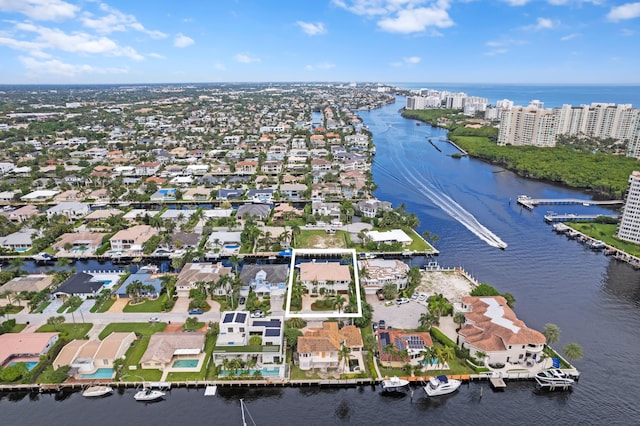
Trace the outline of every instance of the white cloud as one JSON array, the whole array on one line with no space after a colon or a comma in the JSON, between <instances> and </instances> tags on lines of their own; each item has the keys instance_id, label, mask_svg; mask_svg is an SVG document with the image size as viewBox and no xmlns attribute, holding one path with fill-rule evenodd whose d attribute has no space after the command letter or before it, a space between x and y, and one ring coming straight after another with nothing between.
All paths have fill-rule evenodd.
<instances>
[{"instance_id":1,"label":"white cloud","mask_svg":"<svg viewBox=\"0 0 640 426\"><path fill-rule=\"evenodd\" d=\"M431 1L425 0L332 0L332 4L360 16L375 17L379 19L377 24L383 31L406 34L425 31L431 27L446 28L455 24L447 12L450 6L449 0L435 0ZM440 35L436 30L430 35Z\"/></svg>"},{"instance_id":2,"label":"white cloud","mask_svg":"<svg viewBox=\"0 0 640 426\"><path fill-rule=\"evenodd\" d=\"M326 28L322 22L314 23L301 21L297 21L296 24L308 35L312 36L324 34L326 33Z\"/></svg>"},{"instance_id":3,"label":"white cloud","mask_svg":"<svg viewBox=\"0 0 640 426\"><path fill-rule=\"evenodd\" d=\"M613 7L607 15L607 19L611 21L616 22L622 20L634 19L635 18L640 17L640 2L635 2L633 3L627 3L620 6Z\"/></svg>"},{"instance_id":4,"label":"white cloud","mask_svg":"<svg viewBox=\"0 0 640 426\"><path fill-rule=\"evenodd\" d=\"M311 65L306 65L305 68L306 71L313 71L314 69L315 68Z\"/></svg>"},{"instance_id":5,"label":"white cloud","mask_svg":"<svg viewBox=\"0 0 640 426\"><path fill-rule=\"evenodd\" d=\"M527 4L530 0L504 0L506 3L512 6L522 6Z\"/></svg>"},{"instance_id":6,"label":"white cloud","mask_svg":"<svg viewBox=\"0 0 640 426\"><path fill-rule=\"evenodd\" d=\"M73 53L96 54L104 54L114 56L125 56L135 60L141 60L145 58L134 50L131 46L120 46L114 41L106 37L98 37L82 32L75 32L70 35L59 29L42 26L24 22L16 24L15 28L20 31L35 33L36 37L32 42L34 43L33 48L38 50L55 49Z\"/></svg>"},{"instance_id":7,"label":"white cloud","mask_svg":"<svg viewBox=\"0 0 640 426\"><path fill-rule=\"evenodd\" d=\"M218 71L226 71L226 67L223 63L219 62L216 62L214 65L214 69L216 69Z\"/></svg>"},{"instance_id":8,"label":"white cloud","mask_svg":"<svg viewBox=\"0 0 640 426\"><path fill-rule=\"evenodd\" d=\"M148 56L157 59L162 59L162 60L166 59L166 56L157 53L151 52L153 53L149 53Z\"/></svg>"},{"instance_id":9,"label":"white cloud","mask_svg":"<svg viewBox=\"0 0 640 426\"><path fill-rule=\"evenodd\" d=\"M55 21L68 19L74 17L80 8L77 6L62 0L0 0L0 11L5 12L14 13L14 12L23 14L34 20L40 20L44 21L51 20Z\"/></svg>"},{"instance_id":10,"label":"white cloud","mask_svg":"<svg viewBox=\"0 0 640 426\"><path fill-rule=\"evenodd\" d=\"M625 28L619 31L622 36L632 36L636 34L636 31L631 29Z\"/></svg>"},{"instance_id":11,"label":"white cloud","mask_svg":"<svg viewBox=\"0 0 640 426\"><path fill-rule=\"evenodd\" d=\"M531 31L538 31L546 29L553 29L555 26L554 22L550 19L546 18L539 18L541 17L537 18L536 24L530 25L523 27L524 30Z\"/></svg>"},{"instance_id":12,"label":"white cloud","mask_svg":"<svg viewBox=\"0 0 640 426\"><path fill-rule=\"evenodd\" d=\"M79 74L85 73L104 74L120 74L129 72L126 68L97 68L87 64L83 64L77 65L65 63L57 59L53 59L44 61L39 61L31 57L26 57L20 56L19 59L28 71L35 74L44 75L50 75L68 77L73 77Z\"/></svg>"},{"instance_id":13,"label":"white cloud","mask_svg":"<svg viewBox=\"0 0 640 426\"><path fill-rule=\"evenodd\" d=\"M485 52L485 56L494 56L504 54L508 52L509 50L505 48L498 48Z\"/></svg>"},{"instance_id":14,"label":"white cloud","mask_svg":"<svg viewBox=\"0 0 640 426\"><path fill-rule=\"evenodd\" d=\"M317 69L320 70L326 70L335 68L336 66L335 64L328 62L321 62L321 63L314 65L306 65L305 68L306 71L312 71Z\"/></svg>"},{"instance_id":15,"label":"white cloud","mask_svg":"<svg viewBox=\"0 0 640 426\"><path fill-rule=\"evenodd\" d=\"M260 58L252 57L248 55L244 54L238 54L234 56L234 59L238 62L247 64L255 62L260 62Z\"/></svg>"},{"instance_id":16,"label":"white cloud","mask_svg":"<svg viewBox=\"0 0 640 426\"><path fill-rule=\"evenodd\" d=\"M581 34L579 33L571 33L573 34L569 34L560 38L561 41L567 41L575 38L581 36Z\"/></svg>"},{"instance_id":17,"label":"white cloud","mask_svg":"<svg viewBox=\"0 0 640 426\"><path fill-rule=\"evenodd\" d=\"M390 65L393 67L401 67L403 64L403 62L401 62L395 61L397 62L392 62Z\"/></svg>"},{"instance_id":18,"label":"white cloud","mask_svg":"<svg viewBox=\"0 0 640 426\"><path fill-rule=\"evenodd\" d=\"M180 33L178 33L175 38L173 43L175 47L182 48L184 48L194 44L195 42L193 39Z\"/></svg>"},{"instance_id":19,"label":"white cloud","mask_svg":"<svg viewBox=\"0 0 640 426\"><path fill-rule=\"evenodd\" d=\"M514 39L506 39L502 40L494 40L486 42L485 45L491 47L498 47L514 45L523 45L527 44L527 42L522 40Z\"/></svg>"},{"instance_id":20,"label":"white cloud","mask_svg":"<svg viewBox=\"0 0 640 426\"><path fill-rule=\"evenodd\" d=\"M406 33L420 32L424 31L429 27L445 28L454 25L445 8L426 8L408 9L399 11L396 17L383 19L378 22L378 26L384 30L389 32Z\"/></svg>"},{"instance_id":21,"label":"white cloud","mask_svg":"<svg viewBox=\"0 0 640 426\"><path fill-rule=\"evenodd\" d=\"M99 9L108 14L98 18L93 18L93 14L86 11L80 19L84 26L92 29L101 34L109 34L116 31L126 31L130 29L142 32L155 39L162 39L169 36L162 32L154 30L148 30L139 22L135 16L124 13L102 2Z\"/></svg>"},{"instance_id":22,"label":"white cloud","mask_svg":"<svg viewBox=\"0 0 640 426\"><path fill-rule=\"evenodd\" d=\"M403 58L403 61L408 64L416 64L420 62L421 60L421 58L417 56L410 56L412 57L407 57Z\"/></svg>"}]
</instances>

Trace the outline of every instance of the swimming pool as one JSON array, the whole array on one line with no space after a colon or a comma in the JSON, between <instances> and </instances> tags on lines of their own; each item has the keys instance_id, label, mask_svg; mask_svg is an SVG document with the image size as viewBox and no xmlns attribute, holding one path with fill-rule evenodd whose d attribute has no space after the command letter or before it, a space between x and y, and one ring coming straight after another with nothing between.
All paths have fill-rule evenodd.
<instances>
[{"instance_id":1,"label":"swimming pool","mask_svg":"<svg viewBox=\"0 0 640 426\"><path fill-rule=\"evenodd\" d=\"M172 365L173 368L195 368L198 366L199 360L197 359L180 359L175 361Z\"/></svg>"},{"instance_id":2,"label":"swimming pool","mask_svg":"<svg viewBox=\"0 0 640 426\"><path fill-rule=\"evenodd\" d=\"M254 375L257 370L264 376L278 376L280 373L280 368L276 367L266 368L268 367L264 367L260 370L254 369L244 370L238 371L238 375L244 372L248 371L248 375L250 376ZM219 375L222 376L229 376L233 372L227 371L221 371Z\"/></svg>"},{"instance_id":3,"label":"swimming pool","mask_svg":"<svg viewBox=\"0 0 640 426\"><path fill-rule=\"evenodd\" d=\"M228 244L223 246L225 247L223 248L230 250L235 250L240 248L240 246L236 244Z\"/></svg>"},{"instance_id":4,"label":"swimming pool","mask_svg":"<svg viewBox=\"0 0 640 426\"><path fill-rule=\"evenodd\" d=\"M17 364L17 363L21 362L25 363L29 371L31 371L38 363L38 361L15 361L17 362L12 362L7 366L12 366Z\"/></svg>"},{"instance_id":5,"label":"swimming pool","mask_svg":"<svg viewBox=\"0 0 640 426\"><path fill-rule=\"evenodd\" d=\"M109 368L98 368L94 373L90 374L80 374L79 377L81 379L112 379L114 375L114 373L113 369Z\"/></svg>"}]
</instances>

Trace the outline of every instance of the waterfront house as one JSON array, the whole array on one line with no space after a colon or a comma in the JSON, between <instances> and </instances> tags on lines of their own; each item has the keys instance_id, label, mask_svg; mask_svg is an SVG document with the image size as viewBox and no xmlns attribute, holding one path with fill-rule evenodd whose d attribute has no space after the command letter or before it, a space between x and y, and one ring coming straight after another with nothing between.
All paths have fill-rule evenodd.
<instances>
[{"instance_id":1,"label":"waterfront house","mask_svg":"<svg viewBox=\"0 0 640 426\"><path fill-rule=\"evenodd\" d=\"M247 160L243 161L240 161L235 164L235 173L239 175L252 175L256 173L258 169L258 161L254 160Z\"/></svg>"},{"instance_id":2,"label":"waterfront house","mask_svg":"<svg viewBox=\"0 0 640 426\"><path fill-rule=\"evenodd\" d=\"M255 203L264 203L269 204L273 202L274 193L273 189L269 189L265 188L266 189L249 189L246 194L247 198Z\"/></svg>"},{"instance_id":3,"label":"waterfront house","mask_svg":"<svg viewBox=\"0 0 640 426\"><path fill-rule=\"evenodd\" d=\"M217 365L224 365L224 359L230 360L238 358L245 362L252 359L256 362L255 369L261 371L264 377L265 375L283 378L285 367L284 362L286 357L283 351L284 318L280 317L250 318L249 312L231 311L221 312L221 319L219 325L219 334L213 352L213 362ZM260 336L259 345L250 345L252 336Z\"/></svg>"},{"instance_id":4,"label":"waterfront house","mask_svg":"<svg viewBox=\"0 0 640 426\"><path fill-rule=\"evenodd\" d=\"M218 249L226 245L236 245L239 247L241 244L241 231L213 231L209 236L207 240L206 246L210 249Z\"/></svg>"},{"instance_id":5,"label":"waterfront house","mask_svg":"<svg viewBox=\"0 0 640 426\"><path fill-rule=\"evenodd\" d=\"M226 200L237 199L241 197L244 192L244 190L240 189L220 189L218 193L216 198L219 200Z\"/></svg>"},{"instance_id":6,"label":"waterfront house","mask_svg":"<svg viewBox=\"0 0 640 426\"><path fill-rule=\"evenodd\" d=\"M409 267L406 263L396 259L387 259L377 258L369 260L362 260L358 262L358 268L367 272L360 274L360 282L363 286L366 294L375 294L378 290L382 289L389 284L394 284L398 290L403 290L407 288Z\"/></svg>"},{"instance_id":7,"label":"waterfront house","mask_svg":"<svg viewBox=\"0 0 640 426\"><path fill-rule=\"evenodd\" d=\"M137 281L143 284L146 287L140 291L139 296L145 298L156 299L162 290L162 281L159 276L148 273L141 273L140 272L131 274L119 288L116 292L116 296L119 298L129 298L130 296L127 292L127 287L131 284Z\"/></svg>"},{"instance_id":8,"label":"waterfront house","mask_svg":"<svg viewBox=\"0 0 640 426\"><path fill-rule=\"evenodd\" d=\"M362 360L361 352L364 346L362 336L360 331L357 327L350 325L345 326L341 329L338 328L338 323L326 321L322 323L322 328L307 328L303 336L298 337L297 344L297 363L299 368L304 371L315 369L322 371L326 371L331 368L338 368L342 362L343 367L349 368L349 360L340 361L339 354L343 345L350 349L350 354L349 358L355 358L359 360L360 367L360 371L364 371Z\"/></svg>"},{"instance_id":9,"label":"waterfront house","mask_svg":"<svg viewBox=\"0 0 640 426\"><path fill-rule=\"evenodd\" d=\"M32 217L42 214L35 205L26 205L10 211L0 213L8 219L13 222L23 222L27 220Z\"/></svg>"},{"instance_id":10,"label":"waterfront house","mask_svg":"<svg viewBox=\"0 0 640 426\"><path fill-rule=\"evenodd\" d=\"M297 184L281 184L279 189L281 198L292 201L302 199L306 190L307 190L307 185L301 184Z\"/></svg>"},{"instance_id":11,"label":"waterfront house","mask_svg":"<svg viewBox=\"0 0 640 426\"><path fill-rule=\"evenodd\" d=\"M47 218L50 220L53 216L58 215L64 216L68 218L72 221L81 218L83 218L90 213L90 203L72 202L60 202L60 203L46 210Z\"/></svg>"},{"instance_id":12,"label":"waterfront house","mask_svg":"<svg viewBox=\"0 0 640 426\"><path fill-rule=\"evenodd\" d=\"M17 294L23 292L39 292L49 288L53 281L53 276L45 274L30 274L32 275L19 276L12 279L0 287L0 293L4 293L7 292L13 294Z\"/></svg>"},{"instance_id":13,"label":"waterfront house","mask_svg":"<svg viewBox=\"0 0 640 426\"><path fill-rule=\"evenodd\" d=\"M114 236L110 238L111 250L116 251L122 254L138 255L142 253L144 243L157 234L157 230L147 225L136 225L125 230L118 231Z\"/></svg>"},{"instance_id":14,"label":"waterfront house","mask_svg":"<svg viewBox=\"0 0 640 426\"><path fill-rule=\"evenodd\" d=\"M176 284L176 291L187 297L190 290L196 288L198 283L204 283L206 284L218 282L222 276L229 275L232 271L232 267L226 267L221 263L211 263L204 262L200 263L188 263L184 265L178 276ZM225 288L218 288L216 295L226 295L229 289L228 286Z\"/></svg>"},{"instance_id":15,"label":"waterfront house","mask_svg":"<svg viewBox=\"0 0 640 426\"><path fill-rule=\"evenodd\" d=\"M270 213L270 206L266 204L244 204L239 207L235 217L239 219L244 219L250 216L260 220L262 220L268 217Z\"/></svg>"},{"instance_id":16,"label":"waterfront house","mask_svg":"<svg viewBox=\"0 0 640 426\"><path fill-rule=\"evenodd\" d=\"M61 192L58 190L37 190L25 195L20 197L21 201L32 202L38 202L50 200L57 194Z\"/></svg>"},{"instance_id":17,"label":"waterfront house","mask_svg":"<svg viewBox=\"0 0 640 426\"><path fill-rule=\"evenodd\" d=\"M392 210L392 206L390 202L382 201L375 199L370 199L366 200L363 200L356 203L356 208L360 213L363 217L372 218L376 217L379 212Z\"/></svg>"},{"instance_id":18,"label":"waterfront house","mask_svg":"<svg viewBox=\"0 0 640 426\"><path fill-rule=\"evenodd\" d=\"M108 233L80 232L73 232L71 233L66 233L60 236L59 239L52 247L57 251L56 256L69 257L83 257L92 256L95 252L102 244L103 239Z\"/></svg>"},{"instance_id":19,"label":"waterfront house","mask_svg":"<svg viewBox=\"0 0 640 426\"><path fill-rule=\"evenodd\" d=\"M340 264L339 262L324 262L314 260L314 261L301 263L296 266L299 270L299 278L302 283L310 294L314 295L319 294L321 288L325 288L328 292L347 293L349 284L351 281L351 274L348 266Z\"/></svg>"},{"instance_id":20,"label":"waterfront house","mask_svg":"<svg viewBox=\"0 0 640 426\"><path fill-rule=\"evenodd\" d=\"M32 248L32 240L34 235L38 235L38 231L31 229L23 229L19 231L5 236L0 238L0 247L4 248L11 251L22 253L26 252Z\"/></svg>"},{"instance_id":21,"label":"waterfront house","mask_svg":"<svg viewBox=\"0 0 640 426\"><path fill-rule=\"evenodd\" d=\"M64 346L55 359L52 365L55 370L64 366L69 366L76 372L82 374L91 374L96 372L98 368L107 369L113 369L115 360L124 358L127 351L136 340L136 335L132 332L113 332L102 340L74 340Z\"/></svg>"},{"instance_id":22,"label":"waterfront house","mask_svg":"<svg viewBox=\"0 0 640 426\"><path fill-rule=\"evenodd\" d=\"M39 362L40 356L46 355L51 348L58 340L59 333L47 332L23 332L19 333L8 333L0 335L0 367L5 367L14 362Z\"/></svg>"},{"instance_id":23,"label":"waterfront house","mask_svg":"<svg viewBox=\"0 0 640 426\"><path fill-rule=\"evenodd\" d=\"M418 332L395 329L387 329L383 330L378 330L378 347L380 363L385 366L395 368L402 367L408 363L412 365L421 365L427 348L433 347L433 343L429 332ZM448 369L448 365L444 364L442 369Z\"/></svg>"},{"instance_id":24,"label":"waterfront house","mask_svg":"<svg viewBox=\"0 0 640 426\"><path fill-rule=\"evenodd\" d=\"M403 230L399 229L392 229L394 230L382 231L376 231L372 230L365 232L369 240L377 244L390 244L399 243L405 246L411 244L413 240Z\"/></svg>"},{"instance_id":25,"label":"waterfront house","mask_svg":"<svg viewBox=\"0 0 640 426\"><path fill-rule=\"evenodd\" d=\"M142 369L158 369L163 370L172 366L174 362L183 359L200 359L203 355L206 337L205 333L199 332L186 333L182 332L161 332L151 335L148 346L140 361L140 365Z\"/></svg>"},{"instance_id":26,"label":"waterfront house","mask_svg":"<svg viewBox=\"0 0 640 426\"><path fill-rule=\"evenodd\" d=\"M527 327L524 322L518 319L512 309L508 306L505 298L501 296L470 296L462 298L461 304L454 304L454 311L465 313L465 323L458 332L458 345L469 350L471 356L476 357L479 351L485 354L485 363L490 364L500 363L505 364L530 364L541 361L542 352L546 342L544 335L538 331Z\"/></svg>"},{"instance_id":27,"label":"waterfront house","mask_svg":"<svg viewBox=\"0 0 640 426\"><path fill-rule=\"evenodd\" d=\"M53 296L60 298L67 298L73 296L77 296L83 299L97 296L105 285L105 282L98 280L94 275L83 272L80 272L73 275L66 280L54 291Z\"/></svg>"},{"instance_id":28,"label":"waterfront house","mask_svg":"<svg viewBox=\"0 0 640 426\"><path fill-rule=\"evenodd\" d=\"M289 266L285 264L282 265L270 264L261 265L257 264L245 264L240 274L240 278L243 284L240 290L241 295L247 296L250 288L258 297L279 294L284 294L286 290L286 283L288 279L289 271Z\"/></svg>"}]
</instances>

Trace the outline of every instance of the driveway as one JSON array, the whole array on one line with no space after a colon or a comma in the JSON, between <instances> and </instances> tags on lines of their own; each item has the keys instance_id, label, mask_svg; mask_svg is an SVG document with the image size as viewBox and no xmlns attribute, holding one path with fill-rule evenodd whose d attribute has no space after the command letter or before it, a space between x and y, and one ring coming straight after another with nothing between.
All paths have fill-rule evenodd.
<instances>
[{"instance_id":1,"label":"driveway","mask_svg":"<svg viewBox=\"0 0 640 426\"><path fill-rule=\"evenodd\" d=\"M175 303L173 309L170 311L173 313L182 313L187 314L189 309L188 310L190 301L189 297L179 296Z\"/></svg>"},{"instance_id":2,"label":"driveway","mask_svg":"<svg viewBox=\"0 0 640 426\"><path fill-rule=\"evenodd\" d=\"M51 315L52 314L56 315L57 313L58 315L57 310L62 306L64 302L60 299L55 298L43 311L43 314Z\"/></svg>"},{"instance_id":3,"label":"driveway","mask_svg":"<svg viewBox=\"0 0 640 426\"><path fill-rule=\"evenodd\" d=\"M425 306L413 300L408 303L401 305L394 304L390 306L385 306L385 302L379 300L375 294L373 295L367 295L367 301L373 308L372 322L377 322L382 319L385 320L387 327L391 327L401 329L414 329L418 327L420 315L428 309Z\"/></svg>"}]
</instances>

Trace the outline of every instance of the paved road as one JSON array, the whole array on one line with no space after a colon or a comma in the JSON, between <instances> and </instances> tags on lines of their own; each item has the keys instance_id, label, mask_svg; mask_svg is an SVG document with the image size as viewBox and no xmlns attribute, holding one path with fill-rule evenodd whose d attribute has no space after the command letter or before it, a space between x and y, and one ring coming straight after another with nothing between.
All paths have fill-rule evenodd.
<instances>
[{"instance_id":1,"label":"paved road","mask_svg":"<svg viewBox=\"0 0 640 426\"><path fill-rule=\"evenodd\" d=\"M56 316L61 315L65 317L67 323L92 323L98 325L104 325L116 322L148 322L150 317L156 317L163 322L184 322L189 315L184 313L106 313L75 312L66 314L46 314L42 313L34 314L27 314L20 313L8 316L10 319L15 318L18 323L28 323L34 325L46 324L47 319L51 316ZM199 320L205 322L218 322L220 319L220 312L208 312L198 316Z\"/></svg>"}]
</instances>

